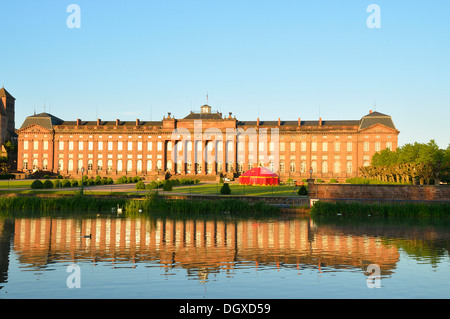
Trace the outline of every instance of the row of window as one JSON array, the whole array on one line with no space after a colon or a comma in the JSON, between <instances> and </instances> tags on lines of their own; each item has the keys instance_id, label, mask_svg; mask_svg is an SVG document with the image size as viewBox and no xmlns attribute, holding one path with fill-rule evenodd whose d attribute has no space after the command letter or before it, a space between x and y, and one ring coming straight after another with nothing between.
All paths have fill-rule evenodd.
<instances>
[{"instance_id":1,"label":"row of window","mask_svg":"<svg viewBox=\"0 0 450 319\"><path fill-rule=\"evenodd\" d=\"M169 160L164 168L162 160L157 160L154 168L152 160L147 160L146 165L146 171L161 170L175 171L179 173L182 171L182 160L174 164ZM144 163L142 160L138 160L135 165L132 160L124 161L118 159L116 169L118 172L135 170L139 172L143 171ZM94 162L91 158L87 162L87 167L83 166L86 164L81 158L76 162L70 158L67 169L69 171L80 170L84 167L88 171L94 170ZM95 169L101 171L105 169L108 171L113 171L113 160L108 160L104 162L103 160L98 160ZM39 167L39 163L37 159L33 159L31 170L48 170L48 159L42 160L42 167ZM309 170L306 161L300 161L299 173L307 173ZM332 168L332 172L337 173L341 173L341 161L335 161ZM328 161L321 161L321 172L325 173L329 172L329 166ZM297 172L296 161L290 161L289 166L289 172L293 173ZM353 165L352 161L346 161L346 173L353 173ZM318 161L311 161L311 168L314 174L318 172ZM280 173L286 173L286 165L285 161L280 161L279 168ZM65 170L64 160L60 159L58 162L58 170L61 171ZM244 170L244 163L240 162L237 165L237 171L241 174ZM187 173L192 173L192 164L188 161L185 168ZM29 167L28 159L23 159L23 169L28 171ZM219 173L224 169L223 164L218 161L216 169ZM228 163L225 167L227 172L233 171L233 163ZM194 168L198 172L202 172L202 163L197 163ZM275 171L275 165L273 161L270 161L268 167L270 170ZM213 171L213 164L206 164L208 174ZM252 169L255 163L251 162L248 165L248 169ZM369 162L365 161L363 166L368 166ZM259 166L264 166L263 163L258 163ZM106 167L103 166L106 162Z\"/></svg>"},{"instance_id":2,"label":"row of window","mask_svg":"<svg viewBox=\"0 0 450 319\"><path fill-rule=\"evenodd\" d=\"M97 150L102 151L104 148L104 144L106 144L107 150L110 151L114 150L114 143L117 143L117 150L120 151L124 150L124 143L126 143L128 151L132 151L135 142L130 141L126 142L118 141L119 142L107 141L109 142L97 141ZM83 141L78 141L78 150L84 150L85 143L87 143L87 150L94 150L94 141L85 142ZM336 142L333 143L335 152L340 152L342 143ZM311 151L315 153L318 149L318 142L311 142ZM378 153L381 149L381 142L374 142L374 151ZM366 152L370 151L370 142L363 142L363 150ZM353 148L353 142L346 142L346 151L351 152ZM268 142L268 151L275 151L275 142ZM306 152L307 144L306 142L300 142L300 149L302 152ZM328 142L322 142L321 144L323 153L328 151ZM58 143L60 152L64 150L66 142L62 141ZM143 150L143 142L137 142L136 148L139 152ZM296 150L296 142L290 142L290 151L293 152ZM39 141L33 141L33 150L39 150ZM68 150L74 150L74 141L68 141ZM156 142L158 151L163 151L163 142ZM234 146L234 142L228 142L227 146L229 151L232 151ZM265 142L258 143L259 151L264 151ZM244 142L238 142L237 149L244 150ZM285 143L281 141L280 146L280 152L285 152ZM147 142L147 151L152 151L152 146L153 142ZM167 151L172 151L172 142L168 141L167 144ZM192 142L188 141L187 144L187 150L192 152ZM29 150L29 141L24 141L24 150ZM48 150L48 141L43 141L43 150ZM250 152L254 151L253 143L249 142L248 147ZM217 150L222 152L222 142L218 142L217 146ZM209 151L213 151L213 143L208 143L207 147ZM199 141L196 148L198 150L202 150L202 142ZM392 142L386 142L386 148L392 149ZM182 143L176 143L177 150L182 150Z\"/></svg>"}]
</instances>

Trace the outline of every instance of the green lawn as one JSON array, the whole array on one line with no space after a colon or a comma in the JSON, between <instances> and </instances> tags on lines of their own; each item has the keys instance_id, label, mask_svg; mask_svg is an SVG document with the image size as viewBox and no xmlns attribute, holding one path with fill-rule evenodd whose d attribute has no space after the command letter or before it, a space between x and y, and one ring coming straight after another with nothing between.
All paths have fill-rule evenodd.
<instances>
[{"instance_id":1,"label":"green lawn","mask_svg":"<svg viewBox=\"0 0 450 319\"><path fill-rule=\"evenodd\" d=\"M231 191L231 195L246 196L298 196L297 194L299 187L282 185L276 186L253 186L234 184L229 184ZM73 194L80 191L80 187L75 187L69 190L67 189L63 190L53 189L43 190L45 189L33 190L31 188L31 184L34 180L21 180L17 181L9 181L9 186L7 181L0 181L0 193L22 193ZM175 194L179 193L183 194L212 195L220 194L220 190L223 184L217 183L205 183L174 187L172 191L168 192L164 192L161 188L157 190L162 194ZM104 189L101 191L96 189L96 186L89 186L85 187L85 195L105 195L146 194L149 190L135 190L133 185L132 189L126 190L119 192L113 190L109 191Z\"/></svg>"},{"instance_id":2,"label":"green lawn","mask_svg":"<svg viewBox=\"0 0 450 319\"><path fill-rule=\"evenodd\" d=\"M11 188L9 189L16 188L30 188L33 181L34 180L10 180L12 181L4 180L0 180L0 189L6 189Z\"/></svg>"},{"instance_id":3,"label":"green lawn","mask_svg":"<svg viewBox=\"0 0 450 319\"><path fill-rule=\"evenodd\" d=\"M229 184L231 191L231 195L250 196L297 196L298 188L299 187L282 185L278 186L253 186L234 184ZM210 194L214 195L219 194L222 184L200 184L188 186L175 187L172 192L166 192L168 193L201 194L207 195Z\"/></svg>"}]
</instances>

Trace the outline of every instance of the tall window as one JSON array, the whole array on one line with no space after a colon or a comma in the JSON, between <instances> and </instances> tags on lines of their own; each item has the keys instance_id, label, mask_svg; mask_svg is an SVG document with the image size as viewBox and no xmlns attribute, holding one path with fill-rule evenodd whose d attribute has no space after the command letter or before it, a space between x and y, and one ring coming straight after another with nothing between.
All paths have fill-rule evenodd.
<instances>
[{"instance_id":1,"label":"tall window","mask_svg":"<svg viewBox=\"0 0 450 319\"><path fill-rule=\"evenodd\" d=\"M108 160L107 165L107 169L108 171L112 171L113 162L110 158L110 160Z\"/></svg>"},{"instance_id":2,"label":"tall window","mask_svg":"<svg viewBox=\"0 0 450 319\"><path fill-rule=\"evenodd\" d=\"M23 161L23 169L26 170L28 169L28 161L29 160L25 159Z\"/></svg>"},{"instance_id":3,"label":"tall window","mask_svg":"<svg viewBox=\"0 0 450 319\"><path fill-rule=\"evenodd\" d=\"M127 163L127 170L128 172L132 171L132 160L128 160Z\"/></svg>"},{"instance_id":4,"label":"tall window","mask_svg":"<svg viewBox=\"0 0 450 319\"><path fill-rule=\"evenodd\" d=\"M328 150L328 142L322 142L322 150L323 152L327 152Z\"/></svg>"},{"instance_id":5,"label":"tall window","mask_svg":"<svg viewBox=\"0 0 450 319\"><path fill-rule=\"evenodd\" d=\"M285 163L284 161L280 161L280 173L285 173Z\"/></svg>"},{"instance_id":6,"label":"tall window","mask_svg":"<svg viewBox=\"0 0 450 319\"><path fill-rule=\"evenodd\" d=\"M84 146L83 141L79 141L79 149L80 151L83 150Z\"/></svg>"},{"instance_id":7,"label":"tall window","mask_svg":"<svg viewBox=\"0 0 450 319\"><path fill-rule=\"evenodd\" d=\"M48 150L48 141L43 141L43 148L44 150Z\"/></svg>"},{"instance_id":8,"label":"tall window","mask_svg":"<svg viewBox=\"0 0 450 319\"><path fill-rule=\"evenodd\" d=\"M350 152L352 151L352 142L347 142L347 151Z\"/></svg>"},{"instance_id":9,"label":"tall window","mask_svg":"<svg viewBox=\"0 0 450 319\"><path fill-rule=\"evenodd\" d=\"M120 172L123 170L123 165L122 160L118 160L117 163L117 171Z\"/></svg>"},{"instance_id":10,"label":"tall window","mask_svg":"<svg viewBox=\"0 0 450 319\"><path fill-rule=\"evenodd\" d=\"M68 169L69 171L73 171L73 166L74 168L73 164L73 160L71 159L69 159L68 164Z\"/></svg>"},{"instance_id":11,"label":"tall window","mask_svg":"<svg viewBox=\"0 0 450 319\"><path fill-rule=\"evenodd\" d=\"M32 166L33 170L37 170L38 168L38 160L36 159L33 160L33 165Z\"/></svg>"},{"instance_id":12,"label":"tall window","mask_svg":"<svg viewBox=\"0 0 450 319\"><path fill-rule=\"evenodd\" d=\"M312 161L311 165L313 172L313 173L317 173L317 161Z\"/></svg>"},{"instance_id":13,"label":"tall window","mask_svg":"<svg viewBox=\"0 0 450 319\"><path fill-rule=\"evenodd\" d=\"M140 140L137 144L137 149L138 151L142 151L142 143Z\"/></svg>"},{"instance_id":14,"label":"tall window","mask_svg":"<svg viewBox=\"0 0 450 319\"><path fill-rule=\"evenodd\" d=\"M364 152L368 152L369 150L369 142L365 141L367 142L364 142L363 147Z\"/></svg>"},{"instance_id":15,"label":"tall window","mask_svg":"<svg viewBox=\"0 0 450 319\"><path fill-rule=\"evenodd\" d=\"M83 167L83 160L79 159L81 160L78 160L78 170L81 170Z\"/></svg>"},{"instance_id":16,"label":"tall window","mask_svg":"<svg viewBox=\"0 0 450 319\"><path fill-rule=\"evenodd\" d=\"M34 143L34 150L38 150L39 148L39 141L34 141L33 145Z\"/></svg>"},{"instance_id":17,"label":"tall window","mask_svg":"<svg viewBox=\"0 0 450 319\"><path fill-rule=\"evenodd\" d=\"M352 173L352 163L353 162L349 161L347 163L347 171L346 169L347 173Z\"/></svg>"},{"instance_id":18,"label":"tall window","mask_svg":"<svg viewBox=\"0 0 450 319\"><path fill-rule=\"evenodd\" d=\"M386 149L388 149L392 151L392 142L386 142Z\"/></svg>"},{"instance_id":19,"label":"tall window","mask_svg":"<svg viewBox=\"0 0 450 319\"><path fill-rule=\"evenodd\" d=\"M108 141L108 151L112 151L113 149L113 142L112 141Z\"/></svg>"},{"instance_id":20,"label":"tall window","mask_svg":"<svg viewBox=\"0 0 450 319\"><path fill-rule=\"evenodd\" d=\"M306 161L303 161L300 163L301 167L300 166L301 173L305 173L307 170Z\"/></svg>"},{"instance_id":21,"label":"tall window","mask_svg":"<svg viewBox=\"0 0 450 319\"><path fill-rule=\"evenodd\" d=\"M142 160L138 160L137 163L137 171L140 172L141 172L143 167Z\"/></svg>"},{"instance_id":22,"label":"tall window","mask_svg":"<svg viewBox=\"0 0 450 319\"><path fill-rule=\"evenodd\" d=\"M60 159L58 163L58 170L61 171L64 169L64 163L62 159Z\"/></svg>"},{"instance_id":23,"label":"tall window","mask_svg":"<svg viewBox=\"0 0 450 319\"><path fill-rule=\"evenodd\" d=\"M149 173L152 169L152 160L148 160L147 163L147 170Z\"/></svg>"},{"instance_id":24,"label":"tall window","mask_svg":"<svg viewBox=\"0 0 450 319\"><path fill-rule=\"evenodd\" d=\"M100 171L102 171L103 165L103 161L102 160L98 160L97 166L97 170Z\"/></svg>"},{"instance_id":25,"label":"tall window","mask_svg":"<svg viewBox=\"0 0 450 319\"><path fill-rule=\"evenodd\" d=\"M91 160L88 160L88 166L87 167L88 171L92 171L93 169L93 160L89 159Z\"/></svg>"},{"instance_id":26,"label":"tall window","mask_svg":"<svg viewBox=\"0 0 450 319\"><path fill-rule=\"evenodd\" d=\"M119 141L118 144L118 151L122 151L123 149L123 142Z\"/></svg>"},{"instance_id":27,"label":"tall window","mask_svg":"<svg viewBox=\"0 0 450 319\"><path fill-rule=\"evenodd\" d=\"M92 151L93 149L93 143L94 142L90 141L88 143L88 150Z\"/></svg>"},{"instance_id":28,"label":"tall window","mask_svg":"<svg viewBox=\"0 0 450 319\"><path fill-rule=\"evenodd\" d=\"M375 150L376 152L380 152L381 150L381 143L379 142L375 142Z\"/></svg>"},{"instance_id":29,"label":"tall window","mask_svg":"<svg viewBox=\"0 0 450 319\"><path fill-rule=\"evenodd\" d=\"M294 142L290 142L290 151L292 152L296 151L295 150L296 143Z\"/></svg>"},{"instance_id":30,"label":"tall window","mask_svg":"<svg viewBox=\"0 0 450 319\"><path fill-rule=\"evenodd\" d=\"M340 152L340 142L336 141L334 144L334 148L335 152Z\"/></svg>"},{"instance_id":31,"label":"tall window","mask_svg":"<svg viewBox=\"0 0 450 319\"><path fill-rule=\"evenodd\" d=\"M98 144L98 150L101 151L103 150L103 141L99 141Z\"/></svg>"},{"instance_id":32,"label":"tall window","mask_svg":"<svg viewBox=\"0 0 450 319\"><path fill-rule=\"evenodd\" d=\"M72 151L73 149L74 144L73 141L69 141L69 150Z\"/></svg>"},{"instance_id":33,"label":"tall window","mask_svg":"<svg viewBox=\"0 0 450 319\"><path fill-rule=\"evenodd\" d=\"M312 142L311 145L311 150L312 152L316 152L317 150L317 142Z\"/></svg>"},{"instance_id":34,"label":"tall window","mask_svg":"<svg viewBox=\"0 0 450 319\"><path fill-rule=\"evenodd\" d=\"M295 173L296 169L295 161L291 161L290 164L290 171L291 173Z\"/></svg>"},{"instance_id":35,"label":"tall window","mask_svg":"<svg viewBox=\"0 0 450 319\"><path fill-rule=\"evenodd\" d=\"M301 152L306 152L306 146L307 146L306 142L301 142Z\"/></svg>"},{"instance_id":36,"label":"tall window","mask_svg":"<svg viewBox=\"0 0 450 319\"><path fill-rule=\"evenodd\" d=\"M131 151L133 148L133 142L129 141L128 144L128 149L127 147L128 151Z\"/></svg>"},{"instance_id":37,"label":"tall window","mask_svg":"<svg viewBox=\"0 0 450 319\"><path fill-rule=\"evenodd\" d=\"M328 163L327 161L323 161L322 164L322 173L328 173Z\"/></svg>"},{"instance_id":38,"label":"tall window","mask_svg":"<svg viewBox=\"0 0 450 319\"><path fill-rule=\"evenodd\" d=\"M64 150L64 141L60 141L59 144L59 149L60 151Z\"/></svg>"},{"instance_id":39,"label":"tall window","mask_svg":"<svg viewBox=\"0 0 450 319\"><path fill-rule=\"evenodd\" d=\"M24 141L23 143L24 147L23 145L24 150L28 150L29 146L29 142L28 141Z\"/></svg>"},{"instance_id":40,"label":"tall window","mask_svg":"<svg viewBox=\"0 0 450 319\"><path fill-rule=\"evenodd\" d=\"M341 173L341 165L339 161L338 161L334 163L334 173L339 174Z\"/></svg>"},{"instance_id":41,"label":"tall window","mask_svg":"<svg viewBox=\"0 0 450 319\"><path fill-rule=\"evenodd\" d=\"M48 161L49 160L45 159L44 158L42 168L43 170L47 170L48 168Z\"/></svg>"}]
</instances>

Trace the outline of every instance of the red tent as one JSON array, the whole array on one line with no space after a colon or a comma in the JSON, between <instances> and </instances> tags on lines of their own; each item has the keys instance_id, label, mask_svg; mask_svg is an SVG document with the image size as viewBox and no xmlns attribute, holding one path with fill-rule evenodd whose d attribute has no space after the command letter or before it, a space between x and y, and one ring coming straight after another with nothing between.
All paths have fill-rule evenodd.
<instances>
[{"instance_id":1,"label":"red tent","mask_svg":"<svg viewBox=\"0 0 450 319\"><path fill-rule=\"evenodd\" d=\"M242 174L239 178L239 183L247 185L279 185L279 179L278 175L271 171L263 167L258 167L250 170Z\"/></svg>"}]
</instances>

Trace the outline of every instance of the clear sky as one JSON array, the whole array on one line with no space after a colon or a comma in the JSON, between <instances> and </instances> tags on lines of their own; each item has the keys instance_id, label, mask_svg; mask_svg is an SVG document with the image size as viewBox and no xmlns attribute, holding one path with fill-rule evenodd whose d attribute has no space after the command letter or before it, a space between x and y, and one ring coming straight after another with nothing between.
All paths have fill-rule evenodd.
<instances>
[{"instance_id":1,"label":"clear sky","mask_svg":"<svg viewBox=\"0 0 450 319\"><path fill-rule=\"evenodd\" d=\"M26 116L45 111L63 119L104 120L161 120L169 111L179 119L206 103L207 91L213 111L231 112L240 120L276 120L317 119L321 117L326 120L359 119L373 109L391 116L400 132L399 143L426 142L433 139L444 149L450 142L450 1L360 0L326 1L206 0L185 1L117 0L61 0L11 1L1 0L1 15L0 82L16 99L16 128L20 127ZM65 9L72 3L80 6L81 29L68 28L66 21L70 14ZM368 28L366 21L370 14L366 10L371 3L380 7L381 28Z\"/></svg>"}]
</instances>

